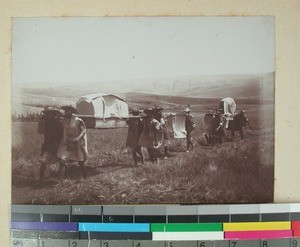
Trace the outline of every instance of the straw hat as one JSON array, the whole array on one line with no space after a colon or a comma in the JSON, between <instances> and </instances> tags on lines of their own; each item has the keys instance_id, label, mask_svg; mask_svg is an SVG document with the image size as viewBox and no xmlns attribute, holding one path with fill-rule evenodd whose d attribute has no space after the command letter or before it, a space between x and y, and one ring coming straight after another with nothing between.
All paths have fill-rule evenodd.
<instances>
[{"instance_id":1,"label":"straw hat","mask_svg":"<svg viewBox=\"0 0 300 247\"><path fill-rule=\"evenodd\" d=\"M190 110L187 106L184 110L184 112L188 113L189 111L190 113Z\"/></svg>"},{"instance_id":2,"label":"straw hat","mask_svg":"<svg viewBox=\"0 0 300 247\"><path fill-rule=\"evenodd\" d=\"M78 112L74 107L70 106L62 106L61 109L63 109L65 111L70 111L72 113L78 113Z\"/></svg>"}]
</instances>

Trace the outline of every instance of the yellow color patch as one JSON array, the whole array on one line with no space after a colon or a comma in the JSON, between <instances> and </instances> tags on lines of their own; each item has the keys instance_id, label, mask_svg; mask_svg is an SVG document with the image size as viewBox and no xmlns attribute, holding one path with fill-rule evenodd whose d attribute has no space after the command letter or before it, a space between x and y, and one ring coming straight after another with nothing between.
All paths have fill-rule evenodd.
<instances>
[{"instance_id":1,"label":"yellow color patch","mask_svg":"<svg viewBox=\"0 0 300 247\"><path fill-rule=\"evenodd\" d=\"M223 226L223 231L246 231L265 230L290 230L291 228L291 222L289 221L284 221L280 222L252 222L232 223L224 223Z\"/></svg>"}]
</instances>

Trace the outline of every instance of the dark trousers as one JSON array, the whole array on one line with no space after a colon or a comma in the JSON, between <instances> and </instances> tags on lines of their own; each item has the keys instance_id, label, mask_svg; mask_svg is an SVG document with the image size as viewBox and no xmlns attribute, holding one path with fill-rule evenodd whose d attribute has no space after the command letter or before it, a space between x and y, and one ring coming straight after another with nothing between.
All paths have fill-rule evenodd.
<instances>
[{"instance_id":1,"label":"dark trousers","mask_svg":"<svg viewBox=\"0 0 300 247\"><path fill-rule=\"evenodd\" d=\"M40 178L39 176L40 181L43 181L44 177L44 175L46 168L46 163L41 163L40 170Z\"/></svg>"},{"instance_id":2,"label":"dark trousers","mask_svg":"<svg viewBox=\"0 0 300 247\"><path fill-rule=\"evenodd\" d=\"M213 135L211 134L205 134L206 141L208 145L209 145L213 143Z\"/></svg>"},{"instance_id":3,"label":"dark trousers","mask_svg":"<svg viewBox=\"0 0 300 247\"><path fill-rule=\"evenodd\" d=\"M133 159L135 163L136 166L137 164L137 159L138 159L137 155L139 155L141 157L142 161L143 164L144 162L144 156L140 146L137 146L137 147L133 149Z\"/></svg>"},{"instance_id":4,"label":"dark trousers","mask_svg":"<svg viewBox=\"0 0 300 247\"><path fill-rule=\"evenodd\" d=\"M166 144L164 147L164 154L166 158L168 155L168 146Z\"/></svg>"},{"instance_id":5,"label":"dark trousers","mask_svg":"<svg viewBox=\"0 0 300 247\"><path fill-rule=\"evenodd\" d=\"M62 160L59 161L60 167L59 166L60 179L63 180L66 176L66 166L67 162ZM82 176L85 180L87 176L86 174L85 163L84 161L83 161L78 161L78 162Z\"/></svg>"},{"instance_id":6,"label":"dark trousers","mask_svg":"<svg viewBox=\"0 0 300 247\"><path fill-rule=\"evenodd\" d=\"M156 149L154 148L147 148L149 155L150 161L153 163L157 163L158 158L158 154Z\"/></svg>"},{"instance_id":7,"label":"dark trousers","mask_svg":"<svg viewBox=\"0 0 300 247\"><path fill-rule=\"evenodd\" d=\"M246 128L242 127L240 131L241 140L242 139L244 138L244 129Z\"/></svg>"},{"instance_id":8,"label":"dark trousers","mask_svg":"<svg viewBox=\"0 0 300 247\"><path fill-rule=\"evenodd\" d=\"M244 130L245 128L244 127L239 130L241 139L245 138L244 137ZM234 139L235 139L236 135L235 137L235 132L233 129L231 132L231 138Z\"/></svg>"},{"instance_id":9,"label":"dark trousers","mask_svg":"<svg viewBox=\"0 0 300 247\"><path fill-rule=\"evenodd\" d=\"M191 135L192 131L187 131L186 137L187 143L187 149L188 151L191 146L192 149L193 151L193 142L191 141L192 137Z\"/></svg>"}]
</instances>

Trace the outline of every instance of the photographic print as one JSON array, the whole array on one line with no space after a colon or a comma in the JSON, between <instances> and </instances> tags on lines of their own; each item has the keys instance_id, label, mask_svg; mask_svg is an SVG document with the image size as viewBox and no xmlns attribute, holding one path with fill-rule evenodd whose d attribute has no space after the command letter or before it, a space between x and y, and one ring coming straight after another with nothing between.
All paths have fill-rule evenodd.
<instances>
[{"instance_id":1,"label":"photographic print","mask_svg":"<svg viewBox=\"0 0 300 247\"><path fill-rule=\"evenodd\" d=\"M172 203L191 204L226 203L256 203L273 202L274 184L274 127L275 39L274 17L269 16L253 17L62 17L40 18L12 18L12 204L151 204Z\"/></svg>"}]
</instances>

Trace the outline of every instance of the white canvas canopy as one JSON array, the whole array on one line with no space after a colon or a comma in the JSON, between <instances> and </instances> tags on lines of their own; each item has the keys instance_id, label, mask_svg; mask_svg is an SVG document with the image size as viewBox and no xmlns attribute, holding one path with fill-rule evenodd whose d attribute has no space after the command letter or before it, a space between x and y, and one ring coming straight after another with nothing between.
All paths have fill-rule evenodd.
<instances>
[{"instance_id":1,"label":"white canvas canopy","mask_svg":"<svg viewBox=\"0 0 300 247\"><path fill-rule=\"evenodd\" d=\"M115 117L119 118L123 118L128 117L129 113L128 105L126 101L120 97L116 95L112 94L100 93L92 94L80 97L76 104L76 108L78 112L78 115L84 115L93 116L96 118L103 118L103 119Z\"/></svg>"},{"instance_id":2,"label":"white canvas canopy","mask_svg":"<svg viewBox=\"0 0 300 247\"><path fill-rule=\"evenodd\" d=\"M223 103L223 108L222 108L224 112L225 115L232 115L232 117L235 113L236 109L236 104L233 98L229 97L227 97L221 100L222 105Z\"/></svg>"},{"instance_id":3,"label":"white canvas canopy","mask_svg":"<svg viewBox=\"0 0 300 247\"><path fill-rule=\"evenodd\" d=\"M86 124L87 128L113 128L126 127L126 122L123 118L127 118L129 115L129 110L127 102L119 96L112 94L100 93L92 94L80 97L76 104L76 108L78 112L78 116L82 118Z\"/></svg>"},{"instance_id":4,"label":"white canvas canopy","mask_svg":"<svg viewBox=\"0 0 300 247\"><path fill-rule=\"evenodd\" d=\"M229 125L229 121L233 120L233 118L235 114L236 108L236 104L233 98L229 97L227 97L221 100L221 106L223 110L226 122L225 123L225 128L227 129Z\"/></svg>"},{"instance_id":5,"label":"white canvas canopy","mask_svg":"<svg viewBox=\"0 0 300 247\"><path fill-rule=\"evenodd\" d=\"M167 118L167 122L166 124L167 130L171 135L173 137L177 139L182 138L186 138L185 121L185 115L181 114L175 114L169 113Z\"/></svg>"}]
</instances>

